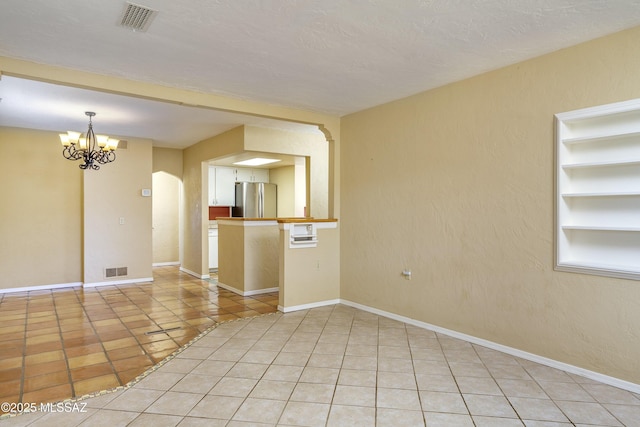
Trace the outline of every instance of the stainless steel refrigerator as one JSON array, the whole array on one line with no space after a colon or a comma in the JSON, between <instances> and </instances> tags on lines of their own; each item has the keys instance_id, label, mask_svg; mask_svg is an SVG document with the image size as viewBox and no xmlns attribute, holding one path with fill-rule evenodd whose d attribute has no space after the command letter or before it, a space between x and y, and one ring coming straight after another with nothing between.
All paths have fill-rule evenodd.
<instances>
[{"instance_id":1,"label":"stainless steel refrigerator","mask_svg":"<svg viewBox=\"0 0 640 427\"><path fill-rule=\"evenodd\" d=\"M274 184L258 182L239 182L235 184L235 206L232 210L233 217L257 218L275 218L277 215L277 186Z\"/></svg>"}]
</instances>

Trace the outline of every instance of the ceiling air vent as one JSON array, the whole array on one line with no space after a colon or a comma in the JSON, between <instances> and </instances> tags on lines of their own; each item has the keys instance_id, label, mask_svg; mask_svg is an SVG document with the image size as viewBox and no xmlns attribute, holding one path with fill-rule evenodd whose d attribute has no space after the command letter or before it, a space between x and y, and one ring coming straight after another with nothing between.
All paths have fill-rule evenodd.
<instances>
[{"instance_id":1,"label":"ceiling air vent","mask_svg":"<svg viewBox=\"0 0 640 427\"><path fill-rule=\"evenodd\" d=\"M121 19L120 25L126 28L132 29L134 31L138 31L145 32L158 12L146 7L130 3L125 3L125 5Z\"/></svg>"}]
</instances>

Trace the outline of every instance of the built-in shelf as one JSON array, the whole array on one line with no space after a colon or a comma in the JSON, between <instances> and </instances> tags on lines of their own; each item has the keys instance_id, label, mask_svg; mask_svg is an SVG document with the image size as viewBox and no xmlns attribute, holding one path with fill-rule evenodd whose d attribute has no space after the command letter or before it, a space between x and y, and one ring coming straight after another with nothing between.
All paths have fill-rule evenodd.
<instances>
[{"instance_id":1,"label":"built-in shelf","mask_svg":"<svg viewBox=\"0 0 640 427\"><path fill-rule=\"evenodd\" d=\"M583 143L602 142L610 142L618 139L633 138L640 137L640 131L636 132L614 133L599 135L592 135L570 138L563 138L562 142L567 145Z\"/></svg>"},{"instance_id":2,"label":"built-in shelf","mask_svg":"<svg viewBox=\"0 0 640 427\"><path fill-rule=\"evenodd\" d=\"M562 168L566 170L567 169L588 168L620 166L635 165L640 165L640 159L635 159L631 160L611 161L595 162L591 162L568 164L563 164Z\"/></svg>"},{"instance_id":3,"label":"built-in shelf","mask_svg":"<svg viewBox=\"0 0 640 427\"><path fill-rule=\"evenodd\" d=\"M625 102L556 114L556 269L560 270L640 280L640 100Z\"/></svg>"},{"instance_id":4,"label":"built-in shelf","mask_svg":"<svg viewBox=\"0 0 640 427\"><path fill-rule=\"evenodd\" d=\"M640 196L640 191L635 192L609 192L587 193L561 193L561 197L571 198L572 197L627 197Z\"/></svg>"},{"instance_id":5,"label":"built-in shelf","mask_svg":"<svg viewBox=\"0 0 640 427\"><path fill-rule=\"evenodd\" d=\"M568 230L578 230L609 231L619 231L640 232L640 227L630 227L608 226L597 225L591 226L592 225L587 226L587 225L582 226L578 225L564 225L561 229Z\"/></svg>"}]
</instances>

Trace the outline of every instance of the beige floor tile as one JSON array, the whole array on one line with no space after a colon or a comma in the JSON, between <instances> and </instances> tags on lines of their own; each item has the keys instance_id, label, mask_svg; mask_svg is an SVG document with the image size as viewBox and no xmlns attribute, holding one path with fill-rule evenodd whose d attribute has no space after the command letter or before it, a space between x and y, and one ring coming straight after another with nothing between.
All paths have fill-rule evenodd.
<instances>
[{"instance_id":1,"label":"beige floor tile","mask_svg":"<svg viewBox=\"0 0 640 427\"><path fill-rule=\"evenodd\" d=\"M138 412L142 412L160 397L164 392L159 390L139 389L132 388L124 391L117 397L105 405L103 409L116 410Z\"/></svg>"},{"instance_id":2,"label":"beige floor tile","mask_svg":"<svg viewBox=\"0 0 640 427\"><path fill-rule=\"evenodd\" d=\"M491 378L481 377L476 377L456 376L456 382L461 393L476 394L481 394L501 396L504 394L497 384L495 380Z\"/></svg>"},{"instance_id":3,"label":"beige floor tile","mask_svg":"<svg viewBox=\"0 0 640 427\"><path fill-rule=\"evenodd\" d=\"M376 387L377 381L377 372L375 371L356 370L346 369L341 369L338 380L338 384L343 385L357 386L370 387Z\"/></svg>"},{"instance_id":4,"label":"beige floor tile","mask_svg":"<svg viewBox=\"0 0 640 427\"><path fill-rule=\"evenodd\" d=\"M229 420L233 416L244 400L243 398L226 396L207 395L187 414L192 417L198 417L218 419Z\"/></svg>"},{"instance_id":5,"label":"beige floor tile","mask_svg":"<svg viewBox=\"0 0 640 427\"><path fill-rule=\"evenodd\" d=\"M170 389L171 391L182 392L186 392L206 394L213 388L222 377L194 374L187 374Z\"/></svg>"},{"instance_id":6,"label":"beige floor tile","mask_svg":"<svg viewBox=\"0 0 640 427\"><path fill-rule=\"evenodd\" d=\"M181 392L174 392L170 391L161 396L148 407L144 412L150 413L185 416L204 396L204 394L200 394Z\"/></svg>"},{"instance_id":7,"label":"beige floor tile","mask_svg":"<svg viewBox=\"0 0 640 427\"><path fill-rule=\"evenodd\" d=\"M378 371L385 372L409 373L414 374L414 369L413 364L411 359L382 358L380 356L378 359Z\"/></svg>"},{"instance_id":8,"label":"beige floor tile","mask_svg":"<svg viewBox=\"0 0 640 427\"><path fill-rule=\"evenodd\" d=\"M284 401L253 398L247 398L237 411L233 417L233 421L241 421L253 423L262 423L275 424L278 420L284 409L286 402Z\"/></svg>"},{"instance_id":9,"label":"beige floor tile","mask_svg":"<svg viewBox=\"0 0 640 427\"><path fill-rule=\"evenodd\" d=\"M636 405L627 405L607 404L603 404L604 407L627 427L640 427L640 406Z\"/></svg>"},{"instance_id":10,"label":"beige floor tile","mask_svg":"<svg viewBox=\"0 0 640 427\"><path fill-rule=\"evenodd\" d=\"M634 396L631 392L607 385L603 384L583 384L582 387L588 393L598 402L602 404L607 403L607 404L640 405L640 399Z\"/></svg>"},{"instance_id":11,"label":"beige floor tile","mask_svg":"<svg viewBox=\"0 0 640 427\"><path fill-rule=\"evenodd\" d=\"M459 414L444 413L430 412L425 412L424 415L428 427L475 427L472 419L469 415Z\"/></svg>"},{"instance_id":12,"label":"beige floor tile","mask_svg":"<svg viewBox=\"0 0 640 427\"><path fill-rule=\"evenodd\" d=\"M334 394L335 386L330 384L300 383L298 383L295 387L289 401L324 403L331 403Z\"/></svg>"},{"instance_id":13,"label":"beige floor tile","mask_svg":"<svg viewBox=\"0 0 640 427\"><path fill-rule=\"evenodd\" d=\"M424 411L433 412L442 412L462 414L469 414L462 396L458 393L437 392L431 391L422 391L419 393L423 412Z\"/></svg>"},{"instance_id":14,"label":"beige floor tile","mask_svg":"<svg viewBox=\"0 0 640 427\"><path fill-rule=\"evenodd\" d=\"M509 400L521 419L527 419L544 421L565 422L569 421L567 418L550 399L535 399L519 397L511 397Z\"/></svg>"},{"instance_id":15,"label":"beige floor tile","mask_svg":"<svg viewBox=\"0 0 640 427\"><path fill-rule=\"evenodd\" d=\"M425 425L423 412L417 411L412 411L377 407L376 413L376 427L388 427L409 426L413 426L417 427ZM446 427L451 427L451 425L447 423Z\"/></svg>"},{"instance_id":16,"label":"beige floor tile","mask_svg":"<svg viewBox=\"0 0 640 427\"><path fill-rule=\"evenodd\" d=\"M464 394L463 396L469 411L472 416L484 416L510 418L517 418L516 414L507 400L507 399L502 396L476 395L471 394Z\"/></svg>"},{"instance_id":17,"label":"beige floor tile","mask_svg":"<svg viewBox=\"0 0 640 427\"><path fill-rule=\"evenodd\" d=\"M267 399L288 401L296 385L296 382L276 381L263 379L258 382L248 397Z\"/></svg>"},{"instance_id":18,"label":"beige floor tile","mask_svg":"<svg viewBox=\"0 0 640 427\"><path fill-rule=\"evenodd\" d=\"M338 404L333 404L331 407L327 423L327 427L341 427L345 426L354 427L369 427L375 425L375 420L376 416L375 412L375 408L371 407L351 406L342 406Z\"/></svg>"},{"instance_id":19,"label":"beige floor tile","mask_svg":"<svg viewBox=\"0 0 640 427\"><path fill-rule=\"evenodd\" d=\"M232 424L227 422L227 420L206 418L188 417L184 417L177 427L232 427Z\"/></svg>"},{"instance_id":20,"label":"beige floor tile","mask_svg":"<svg viewBox=\"0 0 640 427\"><path fill-rule=\"evenodd\" d=\"M144 413L135 418L127 427L147 427L151 426L158 427L175 427L182 421L182 417L169 415L151 414Z\"/></svg>"},{"instance_id":21,"label":"beige floor tile","mask_svg":"<svg viewBox=\"0 0 640 427\"><path fill-rule=\"evenodd\" d=\"M264 374L269 367L269 364L248 363L244 363L238 362L232 369L227 372L226 376L231 377L243 378L256 379L256 380L262 378Z\"/></svg>"},{"instance_id":22,"label":"beige floor tile","mask_svg":"<svg viewBox=\"0 0 640 427\"><path fill-rule=\"evenodd\" d=\"M280 419L279 423L283 425L292 425L310 427L320 427L325 425L330 408L329 404L302 402L294 402L290 401L287 404Z\"/></svg>"},{"instance_id":23,"label":"beige floor tile","mask_svg":"<svg viewBox=\"0 0 640 427\"><path fill-rule=\"evenodd\" d=\"M376 356L362 356L346 355L343 359L343 363L342 368L347 369L376 371L378 367L378 360Z\"/></svg>"},{"instance_id":24,"label":"beige floor tile","mask_svg":"<svg viewBox=\"0 0 640 427\"><path fill-rule=\"evenodd\" d=\"M242 378L222 377L209 392L209 395L227 396L234 397L240 397L244 398L248 396L259 380L253 379Z\"/></svg>"},{"instance_id":25,"label":"beige floor tile","mask_svg":"<svg viewBox=\"0 0 640 427\"><path fill-rule=\"evenodd\" d=\"M342 366L343 358L343 354L333 354L313 353L310 358L308 362L307 366L314 367L339 368Z\"/></svg>"},{"instance_id":26,"label":"beige floor tile","mask_svg":"<svg viewBox=\"0 0 640 427\"><path fill-rule=\"evenodd\" d=\"M122 426L127 425L140 414L136 412L131 412L115 410L101 409L83 421L79 426L82 427L105 427Z\"/></svg>"},{"instance_id":27,"label":"beige floor tile","mask_svg":"<svg viewBox=\"0 0 640 427\"><path fill-rule=\"evenodd\" d=\"M523 427L523 422L518 419L506 418L492 417L478 416L474 416L473 419L476 427Z\"/></svg>"},{"instance_id":28,"label":"beige floor tile","mask_svg":"<svg viewBox=\"0 0 640 427\"><path fill-rule=\"evenodd\" d=\"M531 380L509 379L502 379L498 378L496 381L506 397L510 398L513 397L522 397L543 399L548 398L547 394L542 389L536 382Z\"/></svg>"},{"instance_id":29,"label":"beige floor tile","mask_svg":"<svg viewBox=\"0 0 640 427\"><path fill-rule=\"evenodd\" d=\"M577 402L561 401L559 400L555 402L562 411L569 419L573 423L593 424L607 426L622 426L603 406L597 403L585 402Z\"/></svg>"},{"instance_id":30,"label":"beige floor tile","mask_svg":"<svg viewBox=\"0 0 640 427\"><path fill-rule=\"evenodd\" d=\"M421 406L417 391L412 390L377 388L377 406L383 408L413 410L421 410Z\"/></svg>"},{"instance_id":31,"label":"beige floor tile","mask_svg":"<svg viewBox=\"0 0 640 427\"><path fill-rule=\"evenodd\" d=\"M304 368L299 380L299 381L304 382L313 383L332 384L336 384L339 373L339 369L329 368L325 368L307 367Z\"/></svg>"},{"instance_id":32,"label":"beige floor tile","mask_svg":"<svg viewBox=\"0 0 640 427\"><path fill-rule=\"evenodd\" d=\"M146 389L163 390L168 390L174 386L179 381L184 378L185 374L180 373L160 372L156 371L151 375L149 375L140 381L139 383L135 384L134 388Z\"/></svg>"},{"instance_id":33,"label":"beige floor tile","mask_svg":"<svg viewBox=\"0 0 640 427\"><path fill-rule=\"evenodd\" d=\"M415 375L412 373L382 372L378 372L378 376L377 381L378 387L387 388L395 388L402 389L417 390L417 385Z\"/></svg>"},{"instance_id":34,"label":"beige floor tile","mask_svg":"<svg viewBox=\"0 0 640 427\"><path fill-rule=\"evenodd\" d=\"M338 385L336 387L332 403L336 405L362 406L367 407L375 407L376 401L376 389L373 387L349 386L345 385Z\"/></svg>"},{"instance_id":35,"label":"beige floor tile","mask_svg":"<svg viewBox=\"0 0 640 427\"><path fill-rule=\"evenodd\" d=\"M419 390L447 392L458 392L458 388L453 376L449 374L449 375L416 374L415 376L418 387Z\"/></svg>"},{"instance_id":36,"label":"beige floor tile","mask_svg":"<svg viewBox=\"0 0 640 427\"><path fill-rule=\"evenodd\" d=\"M267 368L265 373L262 378L268 380L297 382L302 374L304 368L300 366L280 365L272 365Z\"/></svg>"},{"instance_id":37,"label":"beige floor tile","mask_svg":"<svg viewBox=\"0 0 640 427\"><path fill-rule=\"evenodd\" d=\"M233 362L224 361L208 360L204 360L195 368L190 373L196 374L218 376L223 376L234 366Z\"/></svg>"},{"instance_id":38,"label":"beige floor tile","mask_svg":"<svg viewBox=\"0 0 640 427\"><path fill-rule=\"evenodd\" d=\"M584 389L580 384L569 382L560 382L538 381L537 382L540 386L549 397L554 400L578 401L587 402L595 402L595 399L588 393Z\"/></svg>"}]
</instances>

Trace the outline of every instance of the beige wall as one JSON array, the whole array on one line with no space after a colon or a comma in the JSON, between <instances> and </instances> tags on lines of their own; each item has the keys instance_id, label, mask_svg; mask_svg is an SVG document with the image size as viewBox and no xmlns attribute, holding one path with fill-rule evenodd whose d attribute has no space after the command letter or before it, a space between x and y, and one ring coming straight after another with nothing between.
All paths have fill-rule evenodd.
<instances>
[{"instance_id":1,"label":"beige wall","mask_svg":"<svg viewBox=\"0 0 640 427\"><path fill-rule=\"evenodd\" d=\"M182 168L183 159L182 150L163 148L153 148L153 176L152 180L153 190L152 206L153 228L152 236L153 244L153 264L178 263L180 259L180 219Z\"/></svg>"},{"instance_id":2,"label":"beige wall","mask_svg":"<svg viewBox=\"0 0 640 427\"><path fill-rule=\"evenodd\" d=\"M116 162L102 166L98 171L82 171L78 168L79 162L72 162L63 158L57 133L24 129L0 128L0 171L1 185L0 224L2 271L0 278L0 288L13 288L85 283L90 284L108 281L104 276L104 269L111 267L128 267L128 275L108 280L129 280L151 277L151 197L141 197L141 188L151 188L151 141L129 139L128 150L118 150ZM120 226L120 218L126 222Z\"/></svg>"},{"instance_id":3,"label":"beige wall","mask_svg":"<svg viewBox=\"0 0 640 427\"><path fill-rule=\"evenodd\" d=\"M203 276L208 275L208 225L209 221L208 214L208 165L205 161L232 153L243 151L243 127L238 127L215 137L202 141L185 149L183 155L183 231L184 235L183 242L183 251L182 268L193 274Z\"/></svg>"},{"instance_id":4,"label":"beige wall","mask_svg":"<svg viewBox=\"0 0 640 427\"><path fill-rule=\"evenodd\" d=\"M82 172L78 167L78 163L63 159L61 146L56 133L33 130L0 127L0 272L0 289L82 282Z\"/></svg>"},{"instance_id":5,"label":"beige wall","mask_svg":"<svg viewBox=\"0 0 640 427\"><path fill-rule=\"evenodd\" d=\"M244 227L236 224L226 224L222 221L218 222L218 247L224 249L219 251L219 259L218 282L222 283L236 290L240 293L244 293L245 273L245 260L244 256L245 248Z\"/></svg>"},{"instance_id":6,"label":"beige wall","mask_svg":"<svg viewBox=\"0 0 640 427\"><path fill-rule=\"evenodd\" d=\"M126 280L147 279L152 278L152 197L144 197L141 193L142 189L152 189L152 144L150 140L136 139L129 138L127 149L118 149L116 162L101 166L99 171L84 171L84 283L89 284ZM105 268L116 268L128 267L128 275L121 277L106 278L104 272Z\"/></svg>"},{"instance_id":7,"label":"beige wall","mask_svg":"<svg viewBox=\"0 0 640 427\"><path fill-rule=\"evenodd\" d=\"M279 305L285 312L289 309L298 309L302 306L337 300L340 296L340 272L339 231L337 227L331 228L337 223L319 223L317 231L317 247L295 248L289 248L290 228L294 224L280 224L279 247L280 256L279 261Z\"/></svg>"},{"instance_id":8,"label":"beige wall","mask_svg":"<svg viewBox=\"0 0 640 427\"><path fill-rule=\"evenodd\" d=\"M259 151L288 154L299 156L308 157L309 193L309 204L307 208L308 215L317 218L329 218L329 152L330 147L324 135L320 134L310 134L255 127L245 127L245 149Z\"/></svg>"},{"instance_id":9,"label":"beige wall","mask_svg":"<svg viewBox=\"0 0 640 427\"><path fill-rule=\"evenodd\" d=\"M640 383L640 287L639 282L553 271L553 182L554 160L553 117L555 113L640 97L640 57L637 53L640 32L637 28L342 118L341 181L341 298L485 339L632 382ZM403 280L401 270L411 268L413 280Z\"/></svg>"},{"instance_id":10,"label":"beige wall","mask_svg":"<svg viewBox=\"0 0 640 427\"><path fill-rule=\"evenodd\" d=\"M295 217L295 166L285 166L287 167L273 168L269 170L269 179L270 183L276 184L278 189L277 194L277 213L279 217Z\"/></svg>"}]
</instances>

